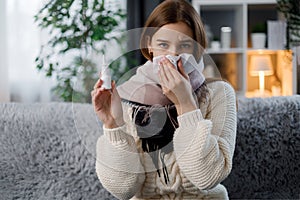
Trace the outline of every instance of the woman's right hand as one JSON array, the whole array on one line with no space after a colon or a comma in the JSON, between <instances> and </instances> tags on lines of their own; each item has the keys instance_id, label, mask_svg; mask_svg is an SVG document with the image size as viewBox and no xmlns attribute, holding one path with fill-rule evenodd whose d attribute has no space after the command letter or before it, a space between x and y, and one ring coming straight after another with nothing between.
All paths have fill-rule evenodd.
<instances>
[{"instance_id":1,"label":"woman's right hand","mask_svg":"<svg viewBox=\"0 0 300 200\"><path fill-rule=\"evenodd\" d=\"M116 89L116 87L115 82L112 82L112 89L108 90L102 87L103 82L100 78L94 86L94 90L91 93L93 106L95 111L97 115L104 125L105 128L114 128L122 126L124 124L122 106L120 97Z\"/></svg>"}]
</instances>

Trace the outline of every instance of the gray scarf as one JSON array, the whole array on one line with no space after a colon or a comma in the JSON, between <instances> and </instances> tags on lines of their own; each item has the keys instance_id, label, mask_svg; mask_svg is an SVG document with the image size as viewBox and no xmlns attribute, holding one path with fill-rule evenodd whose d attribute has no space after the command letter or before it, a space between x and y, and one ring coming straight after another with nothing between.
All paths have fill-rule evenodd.
<instances>
[{"instance_id":1,"label":"gray scarf","mask_svg":"<svg viewBox=\"0 0 300 200\"><path fill-rule=\"evenodd\" d=\"M164 155L172 151L173 147L172 141L175 130L178 126L176 109L172 102L163 94L156 72L158 66L150 61L148 61L137 69L137 73L124 83L117 88L118 91L123 102L129 104L133 109L132 118L136 125L138 135L142 143L142 149L150 155L160 177L160 171L158 165L158 159L162 163L165 182L167 184L169 180L168 176L167 169L164 163ZM197 64L193 56L189 54L182 54L181 57L183 65L189 77L193 90L196 91L205 81L204 77L202 73L203 69L203 62Z\"/></svg>"}]
</instances>

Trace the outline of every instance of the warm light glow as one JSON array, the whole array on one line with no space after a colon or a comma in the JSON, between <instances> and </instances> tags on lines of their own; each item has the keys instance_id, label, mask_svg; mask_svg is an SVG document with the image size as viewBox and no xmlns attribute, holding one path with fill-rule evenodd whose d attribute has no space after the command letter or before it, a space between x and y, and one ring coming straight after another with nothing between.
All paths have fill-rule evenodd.
<instances>
[{"instance_id":1,"label":"warm light glow","mask_svg":"<svg viewBox=\"0 0 300 200\"><path fill-rule=\"evenodd\" d=\"M259 76L259 96L264 97L265 95L265 76L271 75L273 74L273 70L272 63L270 55L258 54L260 55L252 55L250 59L250 75L253 76Z\"/></svg>"},{"instance_id":2,"label":"warm light glow","mask_svg":"<svg viewBox=\"0 0 300 200\"><path fill-rule=\"evenodd\" d=\"M264 71L259 71L259 87L260 95L263 96L264 94L264 89L265 88L264 84L265 86L264 81Z\"/></svg>"},{"instance_id":3,"label":"warm light glow","mask_svg":"<svg viewBox=\"0 0 300 200\"><path fill-rule=\"evenodd\" d=\"M260 71L263 71L265 76L271 75L273 74L273 70L272 63L270 55L266 55L260 54L259 55L255 55L251 56L250 61L250 75L254 76L258 76Z\"/></svg>"}]
</instances>

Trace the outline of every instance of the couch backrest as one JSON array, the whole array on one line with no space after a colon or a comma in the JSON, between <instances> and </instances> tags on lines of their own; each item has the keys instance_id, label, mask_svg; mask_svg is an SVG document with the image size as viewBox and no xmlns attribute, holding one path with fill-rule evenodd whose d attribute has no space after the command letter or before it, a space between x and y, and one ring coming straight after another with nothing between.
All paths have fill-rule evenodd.
<instances>
[{"instance_id":1,"label":"couch backrest","mask_svg":"<svg viewBox=\"0 0 300 200\"><path fill-rule=\"evenodd\" d=\"M103 188L96 175L95 168L95 150L96 142L102 128L97 121L91 105L83 104L59 103L37 104L26 104L11 103L7 104L0 104L0 199L61 199L59 200L68 199L76 200L83 199L95 200L104 199L113 199L113 197Z\"/></svg>"},{"instance_id":2,"label":"couch backrest","mask_svg":"<svg viewBox=\"0 0 300 200\"><path fill-rule=\"evenodd\" d=\"M233 162L233 168L231 174L223 183L227 188L231 198L248 199L258 198L261 199L269 198L274 199L284 199L299 198L300 190L300 96L291 96L289 97L275 97L262 99L258 98L249 99L243 98L238 101L239 106L238 115L236 146Z\"/></svg>"},{"instance_id":3,"label":"couch backrest","mask_svg":"<svg viewBox=\"0 0 300 200\"><path fill-rule=\"evenodd\" d=\"M95 115L91 105L85 104L58 103L38 104L25 104L9 103L0 105L0 194L3 199L54 199L111 199L115 198L103 188L95 173L95 148L97 139L101 134L101 126ZM223 183L227 188L231 198L245 199L262 198L282 199L287 198L299 198L300 188L300 96L276 97L264 99L239 99L237 138L232 172Z\"/></svg>"}]
</instances>

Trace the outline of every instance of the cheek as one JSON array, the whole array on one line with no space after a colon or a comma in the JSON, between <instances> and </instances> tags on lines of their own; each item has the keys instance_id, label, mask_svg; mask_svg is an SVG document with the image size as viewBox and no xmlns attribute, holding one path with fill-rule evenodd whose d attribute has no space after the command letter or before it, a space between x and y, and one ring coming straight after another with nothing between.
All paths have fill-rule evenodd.
<instances>
[{"instance_id":1,"label":"cheek","mask_svg":"<svg viewBox=\"0 0 300 200\"><path fill-rule=\"evenodd\" d=\"M177 53L181 54L184 53L193 54L194 52L194 50L192 49L188 49L190 50L182 50L179 52Z\"/></svg>"},{"instance_id":2,"label":"cheek","mask_svg":"<svg viewBox=\"0 0 300 200\"><path fill-rule=\"evenodd\" d=\"M155 57L163 55L167 55L168 53L166 50L156 49L154 50L153 51L153 57Z\"/></svg>"}]
</instances>

